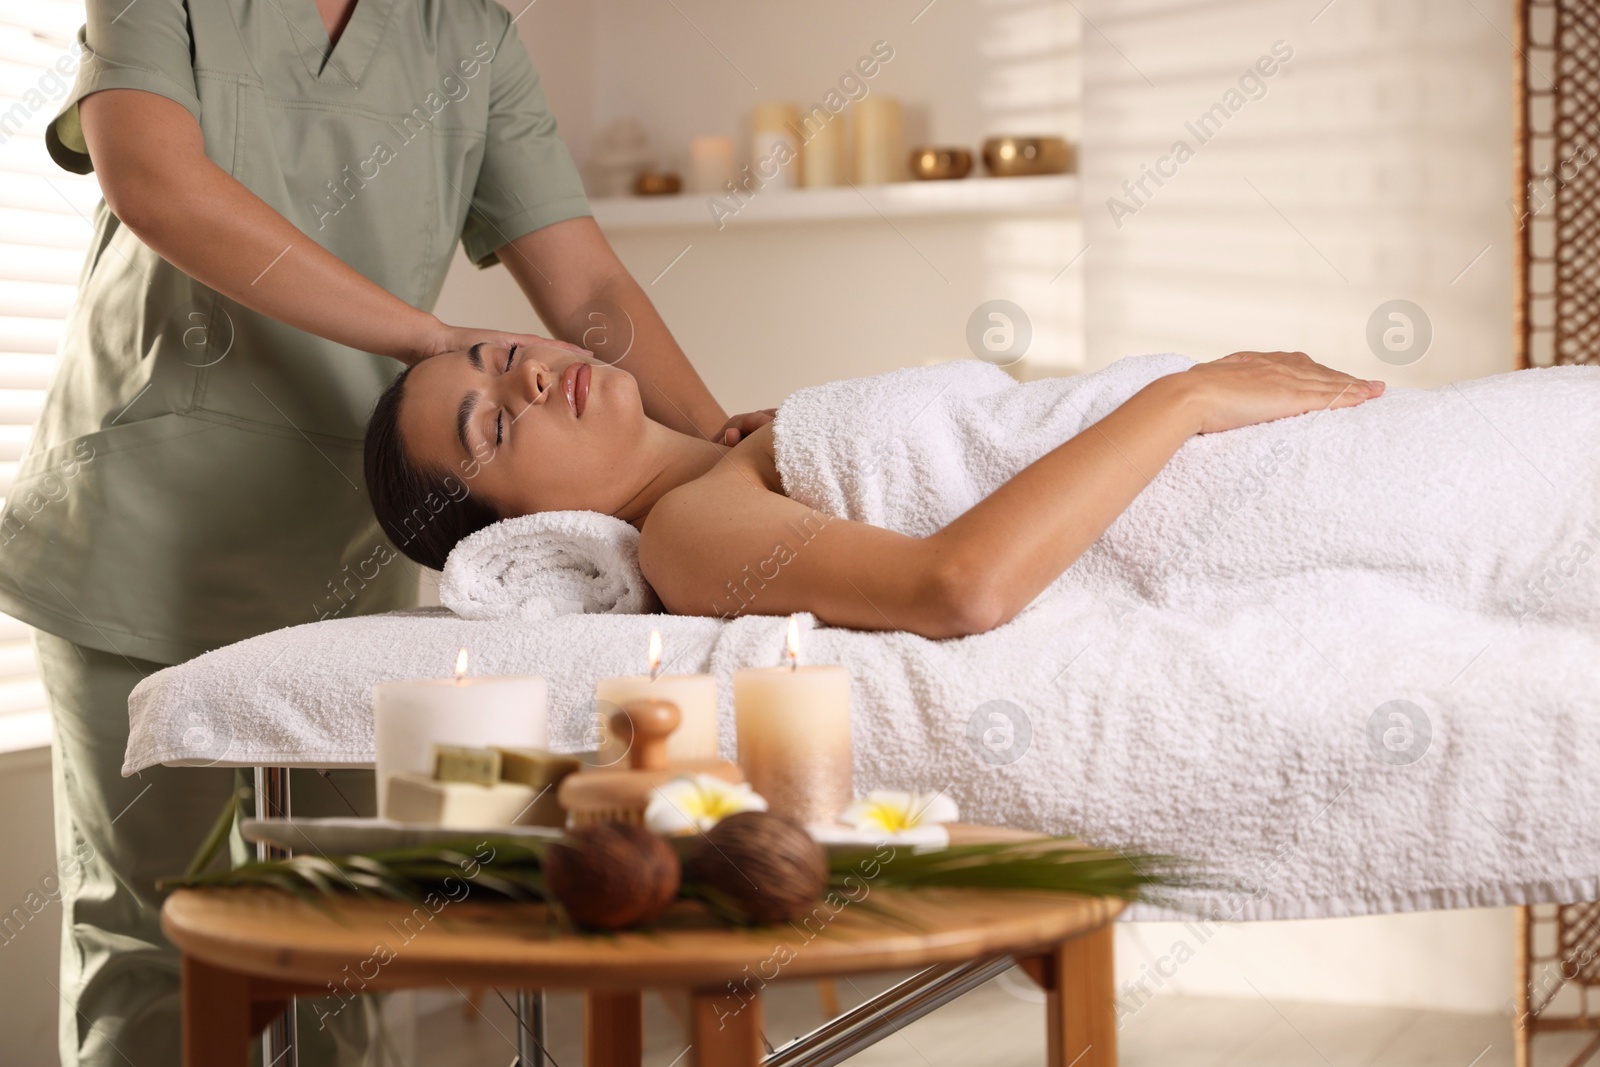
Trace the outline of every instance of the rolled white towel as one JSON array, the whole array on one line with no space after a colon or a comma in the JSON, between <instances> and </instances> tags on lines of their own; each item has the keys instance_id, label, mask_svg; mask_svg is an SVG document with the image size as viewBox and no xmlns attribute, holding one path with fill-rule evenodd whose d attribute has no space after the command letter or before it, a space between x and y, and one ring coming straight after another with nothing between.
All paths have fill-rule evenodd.
<instances>
[{"instance_id":1,"label":"rolled white towel","mask_svg":"<svg viewBox=\"0 0 1600 1067\"><path fill-rule=\"evenodd\" d=\"M626 522L594 511L555 511L502 520L462 540L448 556L438 592L443 605L467 619L513 618L535 620L576 613L634 614L655 611L658 603L638 564L638 531Z\"/></svg>"}]
</instances>

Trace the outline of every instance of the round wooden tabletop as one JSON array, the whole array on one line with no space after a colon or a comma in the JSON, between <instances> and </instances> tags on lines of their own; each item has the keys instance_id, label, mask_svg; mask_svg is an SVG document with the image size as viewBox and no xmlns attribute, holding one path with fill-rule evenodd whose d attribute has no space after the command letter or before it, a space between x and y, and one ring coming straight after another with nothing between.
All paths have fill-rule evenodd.
<instances>
[{"instance_id":1,"label":"round wooden tabletop","mask_svg":"<svg viewBox=\"0 0 1600 1067\"><path fill-rule=\"evenodd\" d=\"M445 983L553 988L632 989L662 986L711 987L733 980L765 981L916 967L1007 954L1032 955L1109 923L1124 907L1119 901L1042 892L959 889L888 890L863 886L854 900L832 895L801 923L733 930L715 921L698 905L681 901L647 929L612 934L575 934L556 926L544 905L436 898L431 907L345 897L309 901L267 889L182 890L170 896L162 910L163 929L184 953L211 965L252 976L360 992Z\"/></svg>"}]
</instances>

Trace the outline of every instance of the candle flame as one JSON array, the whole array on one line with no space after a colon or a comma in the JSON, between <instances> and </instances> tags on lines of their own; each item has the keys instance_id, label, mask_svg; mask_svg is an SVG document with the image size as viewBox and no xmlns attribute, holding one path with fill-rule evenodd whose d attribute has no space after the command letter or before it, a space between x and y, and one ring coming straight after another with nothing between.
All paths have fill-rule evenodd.
<instances>
[{"instance_id":1,"label":"candle flame","mask_svg":"<svg viewBox=\"0 0 1600 1067\"><path fill-rule=\"evenodd\" d=\"M468 667L468 650L464 645L459 651L456 660L454 677L457 682L462 681L466 675Z\"/></svg>"},{"instance_id":2,"label":"candle flame","mask_svg":"<svg viewBox=\"0 0 1600 1067\"><path fill-rule=\"evenodd\" d=\"M799 630L797 616L791 615L788 620L786 639L786 648L788 664L791 668L796 668L799 654Z\"/></svg>"},{"instance_id":3,"label":"candle flame","mask_svg":"<svg viewBox=\"0 0 1600 1067\"><path fill-rule=\"evenodd\" d=\"M659 670L662 658L663 648L661 635L658 628L652 628L649 639L648 650L648 663L649 673L652 678L656 676Z\"/></svg>"}]
</instances>

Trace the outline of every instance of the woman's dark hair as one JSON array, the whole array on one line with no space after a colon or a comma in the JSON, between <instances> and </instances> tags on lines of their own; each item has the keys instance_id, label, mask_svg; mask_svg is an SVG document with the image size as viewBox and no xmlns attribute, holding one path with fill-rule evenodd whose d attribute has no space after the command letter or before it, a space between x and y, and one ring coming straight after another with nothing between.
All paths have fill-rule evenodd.
<instances>
[{"instance_id":1,"label":"woman's dark hair","mask_svg":"<svg viewBox=\"0 0 1600 1067\"><path fill-rule=\"evenodd\" d=\"M467 476L425 469L410 461L399 430L399 414L409 370L401 373L377 401L366 432L364 448L364 477L373 509L383 531L404 554L426 567L441 570L451 549L464 538L499 520L500 516L488 502L472 492Z\"/></svg>"}]
</instances>

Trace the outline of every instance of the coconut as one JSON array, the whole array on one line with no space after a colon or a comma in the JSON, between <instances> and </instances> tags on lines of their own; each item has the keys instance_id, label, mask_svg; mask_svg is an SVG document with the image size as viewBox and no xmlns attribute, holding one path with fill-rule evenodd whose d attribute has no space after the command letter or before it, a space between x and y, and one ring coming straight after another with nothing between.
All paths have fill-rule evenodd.
<instances>
[{"instance_id":1,"label":"coconut","mask_svg":"<svg viewBox=\"0 0 1600 1067\"><path fill-rule=\"evenodd\" d=\"M542 866L547 888L575 922L583 926L612 930L636 925L658 916L676 896L680 882L680 862L671 847L659 836L639 826L620 822L600 822L576 827L563 840L548 847Z\"/></svg>"},{"instance_id":2,"label":"coconut","mask_svg":"<svg viewBox=\"0 0 1600 1067\"><path fill-rule=\"evenodd\" d=\"M762 811L746 811L726 817L705 833L693 847L684 863L683 880L714 905L728 909L747 922L765 924L796 920L812 911L826 888L828 870L823 848L795 821Z\"/></svg>"}]
</instances>

